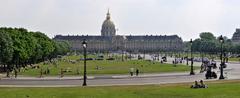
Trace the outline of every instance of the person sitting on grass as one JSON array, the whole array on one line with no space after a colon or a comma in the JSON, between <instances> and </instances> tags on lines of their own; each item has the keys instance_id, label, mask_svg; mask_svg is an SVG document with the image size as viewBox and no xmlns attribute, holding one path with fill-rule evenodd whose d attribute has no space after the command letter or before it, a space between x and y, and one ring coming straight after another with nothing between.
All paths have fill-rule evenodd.
<instances>
[{"instance_id":1,"label":"person sitting on grass","mask_svg":"<svg viewBox=\"0 0 240 98\"><path fill-rule=\"evenodd\" d=\"M202 79L201 81L200 79L200 88L208 88L207 85L204 84Z\"/></svg>"},{"instance_id":2,"label":"person sitting on grass","mask_svg":"<svg viewBox=\"0 0 240 98\"><path fill-rule=\"evenodd\" d=\"M195 83L195 84L190 87L192 88L200 88L200 86L196 80Z\"/></svg>"}]
</instances>

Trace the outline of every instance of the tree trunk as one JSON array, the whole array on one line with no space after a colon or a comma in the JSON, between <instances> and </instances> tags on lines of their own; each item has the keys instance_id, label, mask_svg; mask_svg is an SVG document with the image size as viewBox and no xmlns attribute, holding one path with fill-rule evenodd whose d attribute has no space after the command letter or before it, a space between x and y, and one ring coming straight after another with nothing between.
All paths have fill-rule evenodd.
<instances>
[{"instance_id":1,"label":"tree trunk","mask_svg":"<svg viewBox=\"0 0 240 98\"><path fill-rule=\"evenodd\" d=\"M6 69L7 74L6 77L10 77L10 67L11 66L7 65L7 71Z\"/></svg>"},{"instance_id":2,"label":"tree trunk","mask_svg":"<svg viewBox=\"0 0 240 98\"><path fill-rule=\"evenodd\" d=\"M6 65L4 63L3 68L3 72L6 72Z\"/></svg>"}]
</instances>

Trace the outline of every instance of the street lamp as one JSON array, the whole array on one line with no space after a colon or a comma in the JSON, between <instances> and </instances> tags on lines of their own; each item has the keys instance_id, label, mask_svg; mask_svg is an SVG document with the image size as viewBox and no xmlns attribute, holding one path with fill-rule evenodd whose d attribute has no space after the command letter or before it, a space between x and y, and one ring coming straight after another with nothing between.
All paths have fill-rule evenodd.
<instances>
[{"instance_id":1,"label":"street lamp","mask_svg":"<svg viewBox=\"0 0 240 98\"><path fill-rule=\"evenodd\" d=\"M222 34L219 39L219 40L221 44L221 53L220 57L221 61L220 68L220 75L219 79L224 79L223 72L223 64L224 64L222 59L223 57L223 46L224 40L222 36Z\"/></svg>"},{"instance_id":2,"label":"street lamp","mask_svg":"<svg viewBox=\"0 0 240 98\"><path fill-rule=\"evenodd\" d=\"M143 48L143 59L145 59L145 45Z\"/></svg>"},{"instance_id":3,"label":"street lamp","mask_svg":"<svg viewBox=\"0 0 240 98\"><path fill-rule=\"evenodd\" d=\"M174 48L174 66L175 68L177 63L176 62L176 55L177 57L176 49L176 45Z\"/></svg>"},{"instance_id":4,"label":"street lamp","mask_svg":"<svg viewBox=\"0 0 240 98\"><path fill-rule=\"evenodd\" d=\"M82 43L82 44L84 51L84 75L83 79L84 77L83 86L87 86L86 79L87 79L86 72L86 56L87 54L86 53L87 43L85 38Z\"/></svg>"},{"instance_id":5,"label":"street lamp","mask_svg":"<svg viewBox=\"0 0 240 98\"><path fill-rule=\"evenodd\" d=\"M164 56L167 57L167 50L165 45L164 49L165 53Z\"/></svg>"},{"instance_id":6,"label":"street lamp","mask_svg":"<svg viewBox=\"0 0 240 98\"><path fill-rule=\"evenodd\" d=\"M122 61L124 61L124 50L122 48Z\"/></svg>"},{"instance_id":7,"label":"street lamp","mask_svg":"<svg viewBox=\"0 0 240 98\"><path fill-rule=\"evenodd\" d=\"M201 49L200 53L202 61L201 60L203 66L203 61L204 63L203 58L203 53L204 55L203 50L203 40L201 38Z\"/></svg>"},{"instance_id":8,"label":"street lamp","mask_svg":"<svg viewBox=\"0 0 240 98\"><path fill-rule=\"evenodd\" d=\"M186 65L190 65L188 63L188 51L187 49L187 54Z\"/></svg>"},{"instance_id":9,"label":"street lamp","mask_svg":"<svg viewBox=\"0 0 240 98\"><path fill-rule=\"evenodd\" d=\"M192 39L190 40L191 48L191 68L190 75L194 75L195 74L193 70L193 63L192 50Z\"/></svg>"}]
</instances>

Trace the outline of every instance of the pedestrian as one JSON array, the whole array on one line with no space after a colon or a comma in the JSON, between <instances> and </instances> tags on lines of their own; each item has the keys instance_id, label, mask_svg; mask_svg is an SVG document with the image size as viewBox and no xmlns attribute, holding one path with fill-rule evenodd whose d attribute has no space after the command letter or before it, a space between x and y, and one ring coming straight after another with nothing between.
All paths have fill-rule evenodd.
<instances>
[{"instance_id":1,"label":"pedestrian","mask_svg":"<svg viewBox=\"0 0 240 98\"><path fill-rule=\"evenodd\" d=\"M201 73L205 72L204 71L204 64L202 62L200 72Z\"/></svg>"},{"instance_id":2,"label":"pedestrian","mask_svg":"<svg viewBox=\"0 0 240 98\"><path fill-rule=\"evenodd\" d=\"M200 88L200 86L196 80L195 83L190 87L193 88Z\"/></svg>"},{"instance_id":3,"label":"pedestrian","mask_svg":"<svg viewBox=\"0 0 240 98\"><path fill-rule=\"evenodd\" d=\"M43 71L41 67L40 72L40 77L41 79L43 75Z\"/></svg>"},{"instance_id":4,"label":"pedestrian","mask_svg":"<svg viewBox=\"0 0 240 98\"><path fill-rule=\"evenodd\" d=\"M200 88L208 88L207 85L204 84L202 79L201 81L200 79Z\"/></svg>"},{"instance_id":5,"label":"pedestrian","mask_svg":"<svg viewBox=\"0 0 240 98\"><path fill-rule=\"evenodd\" d=\"M134 68L130 68L130 75L133 76Z\"/></svg>"},{"instance_id":6,"label":"pedestrian","mask_svg":"<svg viewBox=\"0 0 240 98\"><path fill-rule=\"evenodd\" d=\"M139 69L136 69L136 75L137 77L139 73Z\"/></svg>"},{"instance_id":7,"label":"pedestrian","mask_svg":"<svg viewBox=\"0 0 240 98\"><path fill-rule=\"evenodd\" d=\"M14 76L14 71L12 69L11 74L11 80Z\"/></svg>"},{"instance_id":8,"label":"pedestrian","mask_svg":"<svg viewBox=\"0 0 240 98\"><path fill-rule=\"evenodd\" d=\"M47 68L46 72L49 76L50 72L50 71L48 67Z\"/></svg>"},{"instance_id":9,"label":"pedestrian","mask_svg":"<svg viewBox=\"0 0 240 98\"><path fill-rule=\"evenodd\" d=\"M63 69L61 67L60 77L62 78L64 75Z\"/></svg>"}]
</instances>

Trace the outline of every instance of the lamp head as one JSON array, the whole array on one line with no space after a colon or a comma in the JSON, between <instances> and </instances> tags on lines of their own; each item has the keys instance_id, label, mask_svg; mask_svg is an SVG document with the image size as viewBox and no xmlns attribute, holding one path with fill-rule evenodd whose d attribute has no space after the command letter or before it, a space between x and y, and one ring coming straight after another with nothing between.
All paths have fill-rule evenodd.
<instances>
[{"instance_id":1,"label":"lamp head","mask_svg":"<svg viewBox=\"0 0 240 98\"><path fill-rule=\"evenodd\" d=\"M83 39L83 40L82 44L83 48L87 48L87 44L86 39Z\"/></svg>"},{"instance_id":2,"label":"lamp head","mask_svg":"<svg viewBox=\"0 0 240 98\"><path fill-rule=\"evenodd\" d=\"M191 46L193 42L191 38L190 42Z\"/></svg>"},{"instance_id":3,"label":"lamp head","mask_svg":"<svg viewBox=\"0 0 240 98\"><path fill-rule=\"evenodd\" d=\"M223 40L222 34L219 38L220 43L224 43L224 38Z\"/></svg>"}]
</instances>

